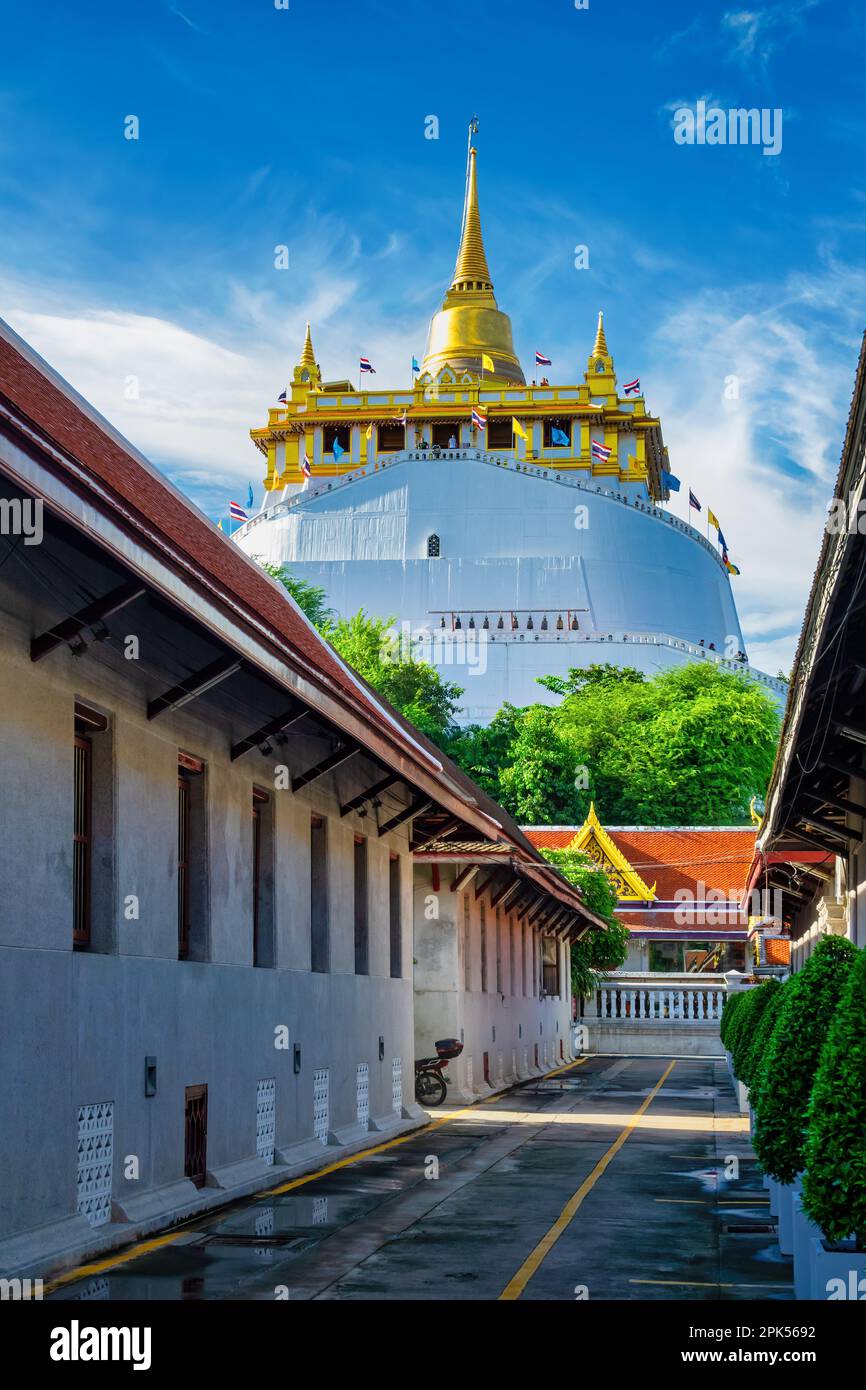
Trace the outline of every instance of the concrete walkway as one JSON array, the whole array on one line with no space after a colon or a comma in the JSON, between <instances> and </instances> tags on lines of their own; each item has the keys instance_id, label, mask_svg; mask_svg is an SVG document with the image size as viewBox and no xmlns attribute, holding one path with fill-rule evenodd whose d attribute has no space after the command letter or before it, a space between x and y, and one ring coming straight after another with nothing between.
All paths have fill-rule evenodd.
<instances>
[{"instance_id":1,"label":"concrete walkway","mask_svg":"<svg viewBox=\"0 0 866 1390\"><path fill-rule=\"evenodd\" d=\"M737 1113L724 1062L711 1059L620 1058L593 1056L538 1084L532 1082L476 1105L431 1112L432 1126L370 1150L165 1236L66 1277L47 1296L57 1299L546 1299L791 1299L791 1266L775 1245L767 1198L750 1149L747 1121Z\"/></svg>"}]
</instances>

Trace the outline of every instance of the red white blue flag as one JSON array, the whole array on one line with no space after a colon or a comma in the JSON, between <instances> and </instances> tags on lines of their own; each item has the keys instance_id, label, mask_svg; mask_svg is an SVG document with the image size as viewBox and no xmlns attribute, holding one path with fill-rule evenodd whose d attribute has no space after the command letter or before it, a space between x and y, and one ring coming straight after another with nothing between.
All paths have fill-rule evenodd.
<instances>
[{"instance_id":1,"label":"red white blue flag","mask_svg":"<svg viewBox=\"0 0 866 1390\"><path fill-rule=\"evenodd\" d=\"M701 504L691 489L689 489L689 507L699 512L702 510Z\"/></svg>"},{"instance_id":2,"label":"red white blue flag","mask_svg":"<svg viewBox=\"0 0 866 1390\"><path fill-rule=\"evenodd\" d=\"M484 413L477 407L473 407L472 412L472 428L479 430L485 430L487 423L487 419Z\"/></svg>"},{"instance_id":3,"label":"red white blue flag","mask_svg":"<svg viewBox=\"0 0 866 1390\"><path fill-rule=\"evenodd\" d=\"M591 446L591 454L594 459L603 462L607 462L610 458L613 449L594 439Z\"/></svg>"},{"instance_id":4,"label":"red white blue flag","mask_svg":"<svg viewBox=\"0 0 866 1390\"><path fill-rule=\"evenodd\" d=\"M542 354L536 349L535 358L536 366L550 367L552 364L552 360Z\"/></svg>"},{"instance_id":5,"label":"red white blue flag","mask_svg":"<svg viewBox=\"0 0 866 1390\"><path fill-rule=\"evenodd\" d=\"M636 378L632 382L625 384L624 389L625 395L636 394L640 395L640 379Z\"/></svg>"},{"instance_id":6,"label":"red white blue flag","mask_svg":"<svg viewBox=\"0 0 866 1390\"><path fill-rule=\"evenodd\" d=\"M287 391L283 390L278 397L278 403L287 403Z\"/></svg>"},{"instance_id":7,"label":"red white blue flag","mask_svg":"<svg viewBox=\"0 0 866 1390\"><path fill-rule=\"evenodd\" d=\"M241 505L234 501L230 502L230 518L234 521L246 522L248 519L248 515L246 511Z\"/></svg>"},{"instance_id":8,"label":"red white blue flag","mask_svg":"<svg viewBox=\"0 0 866 1390\"><path fill-rule=\"evenodd\" d=\"M305 452L301 464L301 471L304 476L309 479L311 476L311 468L309 460Z\"/></svg>"},{"instance_id":9,"label":"red white blue flag","mask_svg":"<svg viewBox=\"0 0 866 1390\"><path fill-rule=\"evenodd\" d=\"M375 374L375 369L368 358L364 357L360 357L360 369L361 373L370 373Z\"/></svg>"}]
</instances>

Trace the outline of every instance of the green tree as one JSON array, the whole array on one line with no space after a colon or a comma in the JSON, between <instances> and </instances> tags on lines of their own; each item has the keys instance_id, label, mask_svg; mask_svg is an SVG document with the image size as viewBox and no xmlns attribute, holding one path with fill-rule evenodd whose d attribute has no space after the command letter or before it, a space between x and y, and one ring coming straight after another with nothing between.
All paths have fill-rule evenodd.
<instances>
[{"instance_id":1,"label":"green tree","mask_svg":"<svg viewBox=\"0 0 866 1390\"><path fill-rule=\"evenodd\" d=\"M443 747L456 732L455 715L462 690L456 683L444 681L434 667L415 658L393 634L395 618L377 619L361 610L351 618L340 618L327 606L325 590L292 576L285 566L277 566L258 559L263 568L285 587L320 633L346 662L421 732Z\"/></svg>"},{"instance_id":2,"label":"green tree","mask_svg":"<svg viewBox=\"0 0 866 1390\"><path fill-rule=\"evenodd\" d=\"M561 699L557 706L534 705L520 710L508 706L499 725L485 738L480 731L470 731L454 745L453 756L471 774L482 763L487 788L518 819L539 824L582 822L593 799L607 821L625 823L680 824L748 824L750 797L763 794L770 775L778 737L778 712L767 692L741 675L710 664L695 663L648 678L634 669L600 665L571 670L566 677L545 677L538 682Z\"/></svg>"},{"instance_id":3,"label":"green tree","mask_svg":"<svg viewBox=\"0 0 866 1390\"><path fill-rule=\"evenodd\" d=\"M321 587L312 585L291 575L284 565L279 566L264 561L259 557L255 557L262 568L285 587L314 626L321 630L325 629L335 617L334 611L327 606L325 590Z\"/></svg>"},{"instance_id":4,"label":"green tree","mask_svg":"<svg viewBox=\"0 0 866 1390\"><path fill-rule=\"evenodd\" d=\"M608 875L583 853L566 849L542 848L541 853L562 872L569 882L578 888L587 907L608 924L605 929L591 928L571 948L572 990L578 997L588 998L606 972L616 968L626 960L630 935L628 929L616 916L616 892Z\"/></svg>"}]
</instances>

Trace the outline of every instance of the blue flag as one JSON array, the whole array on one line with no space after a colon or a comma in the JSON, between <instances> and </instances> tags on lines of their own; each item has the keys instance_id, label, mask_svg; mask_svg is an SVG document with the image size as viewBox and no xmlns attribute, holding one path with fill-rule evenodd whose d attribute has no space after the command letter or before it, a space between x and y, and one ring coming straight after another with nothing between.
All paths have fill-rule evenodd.
<instances>
[{"instance_id":1,"label":"blue flag","mask_svg":"<svg viewBox=\"0 0 866 1390\"><path fill-rule=\"evenodd\" d=\"M559 446L567 446L571 443L567 434L560 429L553 427L551 433L553 444Z\"/></svg>"},{"instance_id":2,"label":"blue flag","mask_svg":"<svg viewBox=\"0 0 866 1390\"><path fill-rule=\"evenodd\" d=\"M718 531L718 540L723 552L727 552L727 545L723 534L719 528Z\"/></svg>"},{"instance_id":3,"label":"blue flag","mask_svg":"<svg viewBox=\"0 0 866 1390\"><path fill-rule=\"evenodd\" d=\"M678 492L680 489L680 480L670 473L662 470L661 478L663 487L667 490L673 492Z\"/></svg>"},{"instance_id":4,"label":"blue flag","mask_svg":"<svg viewBox=\"0 0 866 1390\"><path fill-rule=\"evenodd\" d=\"M345 449L340 445L338 440L335 438L333 445L333 455L335 462L339 461L340 457L345 453Z\"/></svg>"},{"instance_id":5,"label":"blue flag","mask_svg":"<svg viewBox=\"0 0 866 1390\"><path fill-rule=\"evenodd\" d=\"M248 484L247 508L251 509L254 505L254 501L252 484Z\"/></svg>"},{"instance_id":6,"label":"blue flag","mask_svg":"<svg viewBox=\"0 0 866 1390\"><path fill-rule=\"evenodd\" d=\"M414 355L412 358L412 373L420 373L420 367L416 357Z\"/></svg>"}]
</instances>

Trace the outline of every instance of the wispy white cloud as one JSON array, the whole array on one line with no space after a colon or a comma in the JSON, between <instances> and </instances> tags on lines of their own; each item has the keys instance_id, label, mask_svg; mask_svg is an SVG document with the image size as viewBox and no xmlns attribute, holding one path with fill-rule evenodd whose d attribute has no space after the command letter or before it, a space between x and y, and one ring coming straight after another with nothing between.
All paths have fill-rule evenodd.
<instances>
[{"instance_id":1,"label":"wispy white cloud","mask_svg":"<svg viewBox=\"0 0 866 1390\"><path fill-rule=\"evenodd\" d=\"M744 67L764 67L771 56L781 48L796 34L803 31L805 16L822 0L785 0L785 2L725 12L721 21L722 36L732 42L727 55L733 61Z\"/></svg>"}]
</instances>

